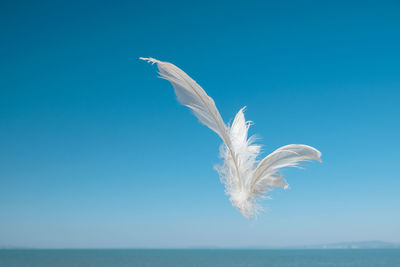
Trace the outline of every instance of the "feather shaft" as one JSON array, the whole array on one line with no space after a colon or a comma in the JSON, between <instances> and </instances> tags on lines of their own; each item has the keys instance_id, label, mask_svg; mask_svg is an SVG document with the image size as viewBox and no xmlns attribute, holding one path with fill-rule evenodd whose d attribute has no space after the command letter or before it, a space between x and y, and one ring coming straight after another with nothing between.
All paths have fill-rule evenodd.
<instances>
[{"instance_id":1,"label":"feather shaft","mask_svg":"<svg viewBox=\"0 0 400 267\"><path fill-rule=\"evenodd\" d=\"M156 63L160 72L161 78L168 80L173 86L179 102L191 109L196 117L204 124L219 135L225 144L234 163L237 180L237 185L241 191L242 189L242 181L240 175L239 167L237 161L237 156L232 148L232 144L227 132L226 126L212 98L208 96L202 87L200 86L183 71L171 63L161 61L151 58L146 58L140 57L139 59L147 61L152 63ZM185 98L187 94L194 94L194 97L189 97L189 101Z\"/></svg>"}]
</instances>

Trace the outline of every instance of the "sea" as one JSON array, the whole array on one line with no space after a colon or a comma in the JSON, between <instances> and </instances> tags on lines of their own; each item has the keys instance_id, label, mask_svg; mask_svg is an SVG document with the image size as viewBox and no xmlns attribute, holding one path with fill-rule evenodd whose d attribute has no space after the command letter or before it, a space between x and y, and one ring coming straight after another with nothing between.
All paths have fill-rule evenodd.
<instances>
[{"instance_id":1,"label":"sea","mask_svg":"<svg viewBox=\"0 0 400 267\"><path fill-rule=\"evenodd\" d=\"M156 249L69 249L61 250L19 249L5 249L0 251L0 267L130 267L134 266L157 267L198 267L202 266L213 267L226 267L230 266L243 267L254 267L258 266L273 267L400 267L400 249L274 249L248 249L244 250L238 249Z\"/></svg>"}]
</instances>

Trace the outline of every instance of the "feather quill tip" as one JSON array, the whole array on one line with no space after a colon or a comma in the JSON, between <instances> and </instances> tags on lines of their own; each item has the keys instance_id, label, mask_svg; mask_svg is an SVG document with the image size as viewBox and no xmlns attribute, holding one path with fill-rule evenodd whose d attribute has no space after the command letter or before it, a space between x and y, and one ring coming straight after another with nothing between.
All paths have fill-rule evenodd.
<instances>
[{"instance_id":1,"label":"feather quill tip","mask_svg":"<svg viewBox=\"0 0 400 267\"><path fill-rule=\"evenodd\" d=\"M148 58L143 57L139 57L140 60L143 60L148 62L149 63L153 63L151 64L158 63L159 61L155 59L150 57Z\"/></svg>"}]
</instances>

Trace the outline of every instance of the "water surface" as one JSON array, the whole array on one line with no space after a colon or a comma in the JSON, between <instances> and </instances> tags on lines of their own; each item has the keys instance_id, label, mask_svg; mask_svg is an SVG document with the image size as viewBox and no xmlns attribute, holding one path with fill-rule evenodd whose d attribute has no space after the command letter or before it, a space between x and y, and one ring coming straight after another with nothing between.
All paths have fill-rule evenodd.
<instances>
[{"instance_id":1,"label":"water surface","mask_svg":"<svg viewBox=\"0 0 400 267\"><path fill-rule=\"evenodd\" d=\"M260 250L237 250L203 249L170 250L140 249L112 249L108 250L0 250L0 267L107 267L125 267L129 266L160 267L186 267L211 266L226 267L230 266L243 267L263 266L270 267L393 267L400 266L400 249L345 249L313 250L309 249L299 250L280 250L276 249Z\"/></svg>"}]
</instances>

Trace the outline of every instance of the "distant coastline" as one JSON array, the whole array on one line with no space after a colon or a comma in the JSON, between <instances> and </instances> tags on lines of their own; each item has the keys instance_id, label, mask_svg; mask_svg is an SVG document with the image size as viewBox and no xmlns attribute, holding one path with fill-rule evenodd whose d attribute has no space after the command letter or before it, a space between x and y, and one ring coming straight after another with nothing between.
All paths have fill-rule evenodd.
<instances>
[{"instance_id":1,"label":"distant coastline","mask_svg":"<svg viewBox=\"0 0 400 267\"><path fill-rule=\"evenodd\" d=\"M348 242L332 243L315 245L299 247L299 248L314 249L370 249L391 248L400 248L400 243L395 243L380 241L363 241L361 242Z\"/></svg>"}]
</instances>

